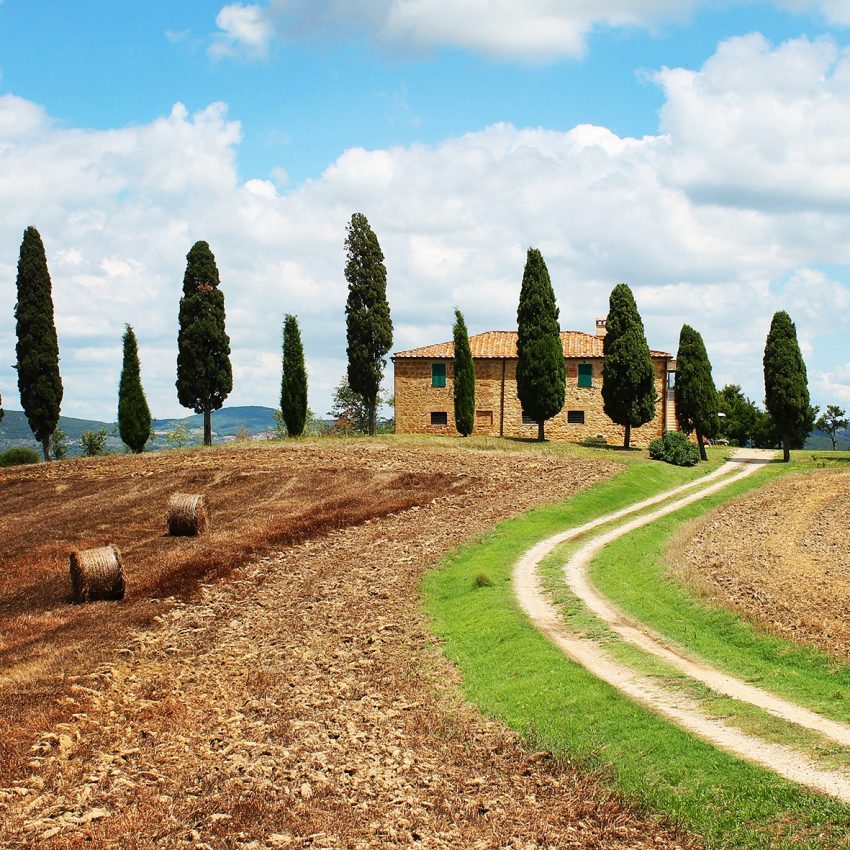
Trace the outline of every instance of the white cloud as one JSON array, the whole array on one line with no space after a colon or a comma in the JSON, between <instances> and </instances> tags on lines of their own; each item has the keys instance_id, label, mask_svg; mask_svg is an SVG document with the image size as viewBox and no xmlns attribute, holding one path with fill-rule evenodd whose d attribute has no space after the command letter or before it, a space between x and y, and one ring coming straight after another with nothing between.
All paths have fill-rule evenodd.
<instances>
[{"instance_id":1,"label":"white cloud","mask_svg":"<svg viewBox=\"0 0 850 850\"><path fill-rule=\"evenodd\" d=\"M362 33L377 42L406 49L458 47L498 58L543 63L563 58L580 58L585 54L588 35L598 28L642 28L652 31L666 23L685 20L697 6L710 6L710 0L526 0L521 5L512 0L268 0L267 5L225 5L215 20L220 30L214 35L210 51L213 56L267 57L270 42L277 36L287 43L307 39L344 37L352 33ZM846 0L776 0L776 5L797 12L818 11L832 25L850 26L850 2Z\"/></svg>"},{"instance_id":2,"label":"white cloud","mask_svg":"<svg viewBox=\"0 0 850 850\"><path fill-rule=\"evenodd\" d=\"M223 6L216 18L216 24L220 30L215 36L209 50L210 55L217 58L238 56L248 58L267 58L270 44L274 35L274 21L266 8L258 5L250 4L245 5L236 3Z\"/></svg>"},{"instance_id":3,"label":"white cloud","mask_svg":"<svg viewBox=\"0 0 850 850\"><path fill-rule=\"evenodd\" d=\"M376 41L406 47L432 48L446 45L464 48L495 56L536 62L584 55L586 36L596 27L653 27L662 22L686 17L694 4L691 0L528 0L520 6L512 0L271 0L267 6L225 5L216 21L221 31L215 35L211 50L216 56L243 52L264 57L275 30L284 41L337 36L350 31L364 32Z\"/></svg>"},{"instance_id":4,"label":"white cloud","mask_svg":"<svg viewBox=\"0 0 850 850\"><path fill-rule=\"evenodd\" d=\"M850 100L843 87L844 56L829 42L798 40L774 48L755 37L725 42L700 71L664 70L658 78L667 95L661 135L621 139L606 128L580 125L567 132L496 125L433 145L345 151L319 177L287 190L281 174L241 181L235 168L241 128L219 103L191 115L181 106L147 124L105 132L59 127L38 105L10 96L0 98L0 391L14 408L14 339L15 265L23 228L34 223L43 235L53 280L67 414L114 417L121 332L129 320L139 336L143 380L156 416L179 414L174 389L177 308L186 253L196 239L209 240L219 264L233 349L235 387L228 403L277 404L281 319L287 311L299 316L310 373L312 406L323 414L345 365L343 247L345 225L354 211L366 213L386 254L396 350L449 338L454 304L462 308L471 331L512 328L527 246L540 246L549 265L565 328L593 330L593 319L605 312L610 288L622 279L633 286L652 347L675 351L683 321L702 331L718 382L740 382L751 397L761 399L761 353L771 315L777 308L790 311L807 352L813 389L838 387L847 351L823 349L823 335L841 333L850 314L850 290L841 268L850 265L850 209L834 200L850 197L850 173L845 166ZM818 131L799 135L811 123Z\"/></svg>"}]
</instances>

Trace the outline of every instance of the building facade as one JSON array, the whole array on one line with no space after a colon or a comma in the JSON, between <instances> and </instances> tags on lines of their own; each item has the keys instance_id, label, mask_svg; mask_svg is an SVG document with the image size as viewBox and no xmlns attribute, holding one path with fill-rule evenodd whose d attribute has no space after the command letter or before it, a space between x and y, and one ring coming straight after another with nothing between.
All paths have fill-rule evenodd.
<instances>
[{"instance_id":1,"label":"building facade","mask_svg":"<svg viewBox=\"0 0 850 850\"><path fill-rule=\"evenodd\" d=\"M453 391L453 342L448 342L395 353L393 357L395 377L395 425L397 433L455 435ZM566 369L566 392L564 409L546 422L546 438L580 442L601 435L611 444L623 444L624 429L605 416L601 391L605 319L598 319L596 335L569 330L561 333ZM516 331L490 331L469 337L476 370L475 424L473 433L477 435L533 438L537 436L537 422L524 416L516 393L517 336ZM632 445L644 446L667 430L677 430L673 392L676 360L667 352L651 351L657 395L656 414L652 421L631 431Z\"/></svg>"}]
</instances>

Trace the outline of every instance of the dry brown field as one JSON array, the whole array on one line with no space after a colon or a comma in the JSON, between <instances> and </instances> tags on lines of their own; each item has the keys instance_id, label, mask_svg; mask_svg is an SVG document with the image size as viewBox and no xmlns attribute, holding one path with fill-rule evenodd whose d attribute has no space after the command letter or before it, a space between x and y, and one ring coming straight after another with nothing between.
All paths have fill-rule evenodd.
<instances>
[{"instance_id":1,"label":"dry brown field","mask_svg":"<svg viewBox=\"0 0 850 850\"><path fill-rule=\"evenodd\" d=\"M403 442L359 440L100 458L0 471L0 538L3 542L0 610L0 847L96 848L457 847L673 848L693 845L607 796L595 780L543 754L524 751L517 737L462 702L456 672L433 644L417 591L421 576L443 553L501 520L542 502L563 498L614 473L614 465L548 453L479 451ZM112 542L123 552L128 588L123 602L69 603L68 551ZM210 506L211 530L199 539L166 537L167 497L174 491L205 492Z\"/></svg>"},{"instance_id":2,"label":"dry brown field","mask_svg":"<svg viewBox=\"0 0 850 850\"><path fill-rule=\"evenodd\" d=\"M850 621L847 616L850 581L850 470L822 470L787 476L716 509L697 522L686 526L671 542L666 556L671 569L720 605L733 608L764 627L800 643L813 644L842 661L850 659Z\"/></svg>"}]
</instances>

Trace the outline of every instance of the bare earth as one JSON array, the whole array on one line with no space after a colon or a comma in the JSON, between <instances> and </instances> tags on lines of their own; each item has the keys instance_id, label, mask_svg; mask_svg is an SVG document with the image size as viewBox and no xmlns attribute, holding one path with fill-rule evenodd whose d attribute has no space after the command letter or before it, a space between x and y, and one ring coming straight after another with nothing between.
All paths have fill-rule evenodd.
<instances>
[{"instance_id":1,"label":"bare earth","mask_svg":"<svg viewBox=\"0 0 850 850\"><path fill-rule=\"evenodd\" d=\"M215 571L201 587L155 604L153 592L137 602L94 604L107 618L136 605L162 608L150 625L117 633L113 646L104 635L97 670L83 670L86 655L72 654L50 726L24 743L29 751L0 797L0 847L125 848L427 847L486 848L493 847L670 848L696 845L641 818L605 796L593 781L543 755L524 752L516 737L457 700L457 674L432 643L416 589L422 574L443 552L503 518L538 503L566 497L614 472L612 466L537 454L394 447L363 441L311 449L306 463L300 447L274 450L274 474L297 478L302 492L309 492L311 468L334 469L342 482L352 473L364 475L360 498L366 503L393 489L396 474L411 473L416 500L370 518L359 509L302 537L290 528L291 545L274 547L224 579ZM249 470L254 458L237 452L232 463L219 453L220 471ZM7 716L3 737L27 719ZM0 478L0 517L8 482L22 479ZM427 491L433 473L442 475L437 493ZM6 690L22 670L6 670ZM34 479L34 486L51 489L56 482ZM23 615L10 609L10 621L17 627ZM15 653L7 663L24 664L27 658ZM268 500L262 511L273 514L276 506ZM67 618L64 607L49 616Z\"/></svg>"},{"instance_id":2,"label":"bare earth","mask_svg":"<svg viewBox=\"0 0 850 850\"><path fill-rule=\"evenodd\" d=\"M743 498L723 506L688 527L672 541L667 554L669 567L718 603L735 608L762 625L786 637L813 644L845 662L850 656L850 620L846 617L850 589L850 471L823 470L803 475L787 476Z\"/></svg>"}]
</instances>

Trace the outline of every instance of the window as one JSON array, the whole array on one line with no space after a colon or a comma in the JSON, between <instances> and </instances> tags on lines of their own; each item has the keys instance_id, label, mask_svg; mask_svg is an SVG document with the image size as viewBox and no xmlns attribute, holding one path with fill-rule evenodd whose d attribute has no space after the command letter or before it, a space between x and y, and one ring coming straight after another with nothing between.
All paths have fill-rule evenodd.
<instances>
[{"instance_id":1,"label":"window","mask_svg":"<svg viewBox=\"0 0 850 850\"><path fill-rule=\"evenodd\" d=\"M538 424L537 420L523 412L522 417L522 425L536 425Z\"/></svg>"},{"instance_id":2,"label":"window","mask_svg":"<svg viewBox=\"0 0 850 850\"><path fill-rule=\"evenodd\" d=\"M444 426L448 425L448 416L446 411L433 411L430 415L430 424L433 426Z\"/></svg>"},{"instance_id":3,"label":"window","mask_svg":"<svg viewBox=\"0 0 850 850\"><path fill-rule=\"evenodd\" d=\"M580 387L590 387L593 385L592 380L593 365L589 363L578 364L578 380L577 385Z\"/></svg>"},{"instance_id":4,"label":"window","mask_svg":"<svg viewBox=\"0 0 850 850\"><path fill-rule=\"evenodd\" d=\"M493 424L493 410L476 410L475 423L476 428L492 428Z\"/></svg>"},{"instance_id":5,"label":"window","mask_svg":"<svg viewBox=\"0 0 850 850\"><path fill-rule=\"evenodd\" d=\"M672 391L675 387L676 377L676 371L667 371L667 389Z\"/></svg>"},{"instance_id":6,"label":"window","mask_svg":"<svg viewBox=\"0 0 850 850\"><path fill-rule=\"evenodd\" d=\"M431 367L431 371L432 387L446 387L446 363L433 363Z\"/></svg>"},{"instance_id":7,"label":"window","mask_svg":"<svg viewBox=\"0 0 850 850\"><path fill-rule=\"evenodd\" d=\"M567 424L585 424L585 410L567 410Z\"/></svg>"}]
</instances>

